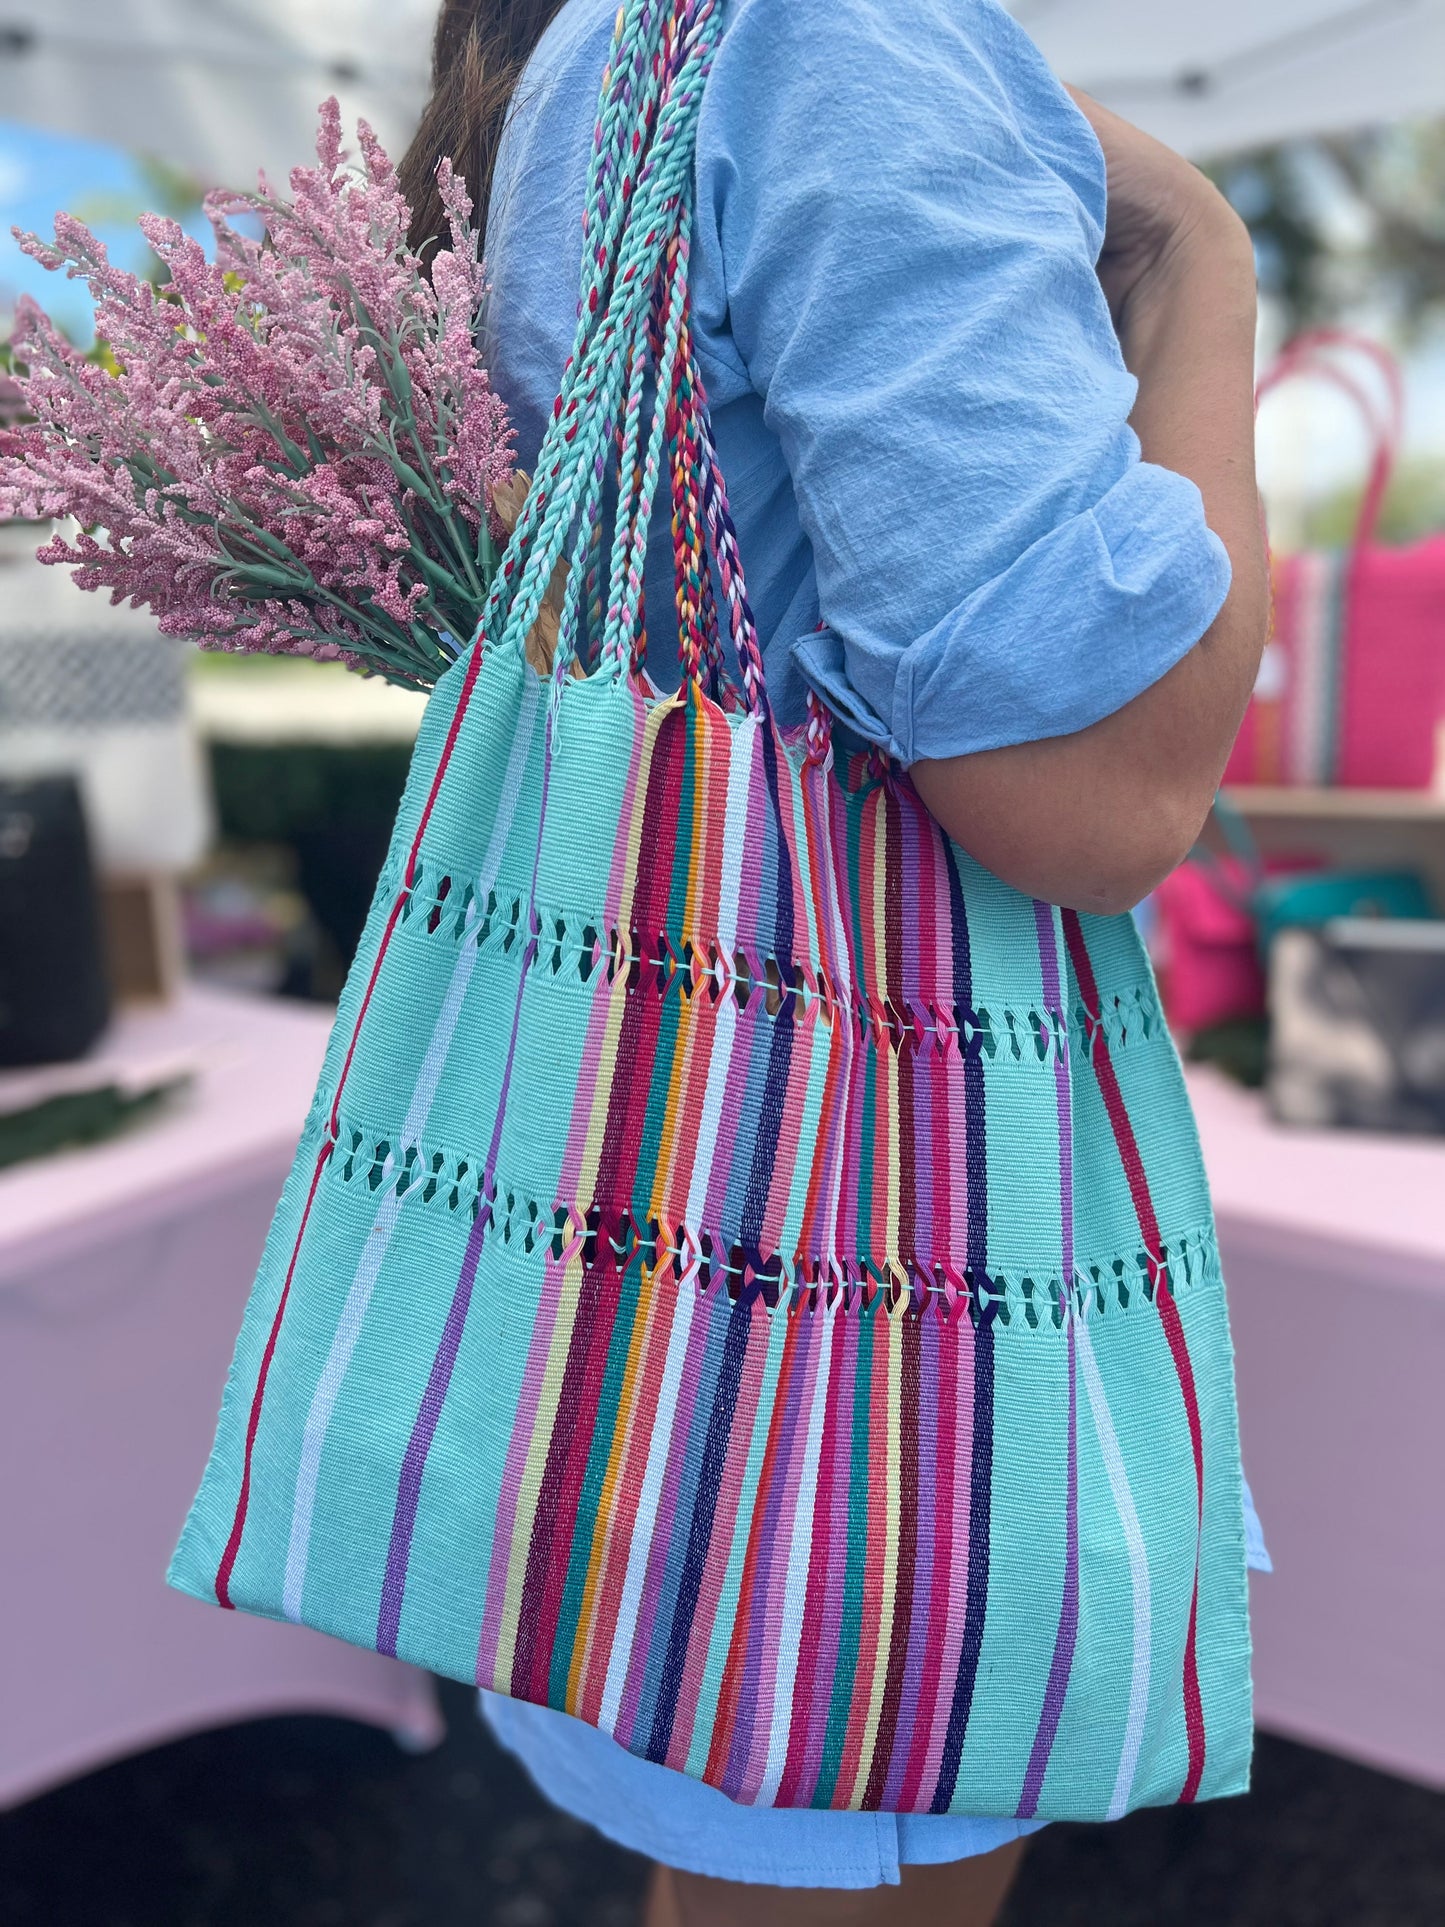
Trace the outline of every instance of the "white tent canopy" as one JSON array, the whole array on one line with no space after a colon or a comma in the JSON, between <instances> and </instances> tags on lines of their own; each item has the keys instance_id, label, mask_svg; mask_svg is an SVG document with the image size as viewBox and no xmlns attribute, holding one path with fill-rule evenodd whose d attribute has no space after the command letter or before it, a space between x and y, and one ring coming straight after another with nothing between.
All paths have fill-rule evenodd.
<instances>
[{"instance_id":1,"label":"white tent canopy","mask_svg":"<svg viewBox=\"0 0 1445 1927\"><path fill-rule=\"evenodd\" d=\"M1183 152L1202 158L1311 134L1341 132L1445 111L1445 4L1440 0L1170 0L1014 0L1010 9L1039 43L1057 71Z\"/></svg>"},{"instance_id":2,"label":"white tent canopy","mask_svg":"<svg viewBox=\"0 0 1445 1927\"><path fill-rule=\"evenodd\" d=\"M395 158L400 155L425 95L435 0L0 0L0 116L147 152L194 175L202 185L250 186L259 166L283 183L290 166L314 156L317 105L329 94L338 94L349 121L361 114L370 120Z\"/></svg>"},{"instance_id":3,"label":"white tent canopy","mask_svg":"<svg viewBox=\"0 0 1445 1927\"><path fill-rule=\"evenodd\" d=\"M0 115L155 153L209 182L248 184L260 163L278 178L312 151L316 104L334 90L349 115L366 114L394 154L403 146L423 98L435 0L0 0ZM1313 132L1329 132L1445 110L1445 0L1130 0L1012 0L1012 6L1059 72L1194 156L1205 156Z\"/></svg>"}]
</instances>

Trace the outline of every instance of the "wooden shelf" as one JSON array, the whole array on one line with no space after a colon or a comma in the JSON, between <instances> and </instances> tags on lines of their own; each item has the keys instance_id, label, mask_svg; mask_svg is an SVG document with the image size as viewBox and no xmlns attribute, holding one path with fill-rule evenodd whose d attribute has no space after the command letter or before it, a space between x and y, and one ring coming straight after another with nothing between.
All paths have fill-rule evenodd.
<instances>
[{"instance_id":1,"label":"wooden shelf","mask_svg":"<svg viewBox=\"0 0 1445 1927\"><path fill-rule=\"evenodd\" d=\"M1226 802L1248 820L1265 818L1311 823L1445 824L1445 795L1411 790L1363 790L1253 786L1232 786L1223 792Z\"/></svg>"}]
</instances>

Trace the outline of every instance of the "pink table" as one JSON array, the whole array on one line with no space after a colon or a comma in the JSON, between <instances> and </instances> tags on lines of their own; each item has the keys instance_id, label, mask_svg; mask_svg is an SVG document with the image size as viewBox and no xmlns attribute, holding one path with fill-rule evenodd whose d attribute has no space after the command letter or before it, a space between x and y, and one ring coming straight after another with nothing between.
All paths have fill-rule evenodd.
<instances>
[{"instance_id":1,"label":"pink table","mask_svg":"<svg viewBox=\"0 0 1445 1927\"><path fill-rule=\"evenodd\" d=\"M1190 1077L1218 1217L1236 1341L1244 1455L1276 1570L1252 1584L1257 1708L1260 1725L1432 1784L1445 1783L1445 1141L1286 1130L1270 1125L1258 1100L1209 1071Z\"/></svg>"},{"instance_id":2,"label":"pink table","mask_svg":"<svg viewBox=\"0 0 1445 1927\"><path fill-rule=\"evenodd\" d=\"M330 1712L379 1724L418 1747L437 1741L443 1729L427 1675L303 1630L211 1610L164 1587L163 1572L203 1465L243 1303L319 1066L330 1019L321 1011L192 991L171 1011L123 1019L105 1051L131 1067L173 1055L195 1057L202 1067L194 1090L158 1119L111 1143L0 1173L0 1538L6 1578L0 1628L0 1807L125 1753L221 1722L285 1712Z\"/></svg>"}]
</instances>

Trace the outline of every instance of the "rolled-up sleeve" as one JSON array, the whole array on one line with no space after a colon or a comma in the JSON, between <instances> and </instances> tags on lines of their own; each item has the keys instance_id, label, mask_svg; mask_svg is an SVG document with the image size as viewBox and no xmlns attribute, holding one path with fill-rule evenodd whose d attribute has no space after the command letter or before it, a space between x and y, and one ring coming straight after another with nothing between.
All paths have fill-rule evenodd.
<instances>
[{"instance_id":1,"label":"rolled-up sleeve","mask_svg":"<svg viewBox=\"0 0 1445 1927\"><path fill-rule=\"evenodd\" d=\"M815 566L823 629L797 639L793 654L809 683L856 729L908 763L1068 733L1119 709L1166 672L1207 630L1228 592L1230 564L1191 481L1143 460L1128 418L1135 398L1094 269L1104 220L1104 163L1091 131L1019 27L990 0L742 0L724 42L703 108L699 213L723 259L730 337L784 452Z\"/></svg>"}]
</instances>

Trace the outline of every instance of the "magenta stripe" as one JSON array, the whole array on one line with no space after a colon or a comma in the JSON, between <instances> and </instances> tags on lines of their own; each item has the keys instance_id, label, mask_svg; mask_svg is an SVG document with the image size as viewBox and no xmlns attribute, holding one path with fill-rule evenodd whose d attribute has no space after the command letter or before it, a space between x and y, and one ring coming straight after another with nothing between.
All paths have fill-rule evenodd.
<instances>
[{"instance_id":1,"label":"magenta stripe","mask_svg":"<svg viewBox=\"0 0 1445 1927\"><path fill-rule=\"evenodd\" d=\"M770 1708L761 1702L767 1620L773 1607L773 1570L787 1479L794 1473L793 1462L804 1399L804 1380L809 1378L807 1357L798 1357L799 1341L795 1336L772 1476L759 1495L763 1515L756 1522L758 1549L744 1638L743 1671L727 1764L721 1782L722 1790L735 1800L744 1797L744 1789L759 1777L767 1748ZM754 1744L757 1726L761 1725L761 1745ZM786 1543L782 1555L786 1565Z\"/></svg>"},{"instance_id":2,"label":"magenta stripe","mask_svg":"<svg viewBox=\"0 0 1445 1927\"><path fill-rule=\"evenodd\" d=\"M846 951L846 981L840 987L849 999L842 1019L851 1027L846 1092L840 1102L843 1115L843 1151L835 1250L838 1255L851 1255L859 1251L857 1177L863 1155L862 1120L864 1088L870 1055L866 1037L854 1027L852 998L856 949L852 902L846 879L851 875L846 811L840 807L833 812L831 845L835 875L838 880L837 895Z\"/></svg>"},{"instance_id":3,"label":"magenta stripe","mask_svg":"<svg viewBox=\"0 0 1445 1927\"><path fill-rule=\"evenodd\" d=\"M796 1419L786 1442L787 1452L780 1479L775 1472L774 1485L783 1487L776 1536L769 1550L765 1587L753 1590L754 1624L760 1623L759 1666L753 1697L760 1719L751 1763L743 1781L743 1799L754 1800L766 1775L777 1690L777 1665L784 1610L784 1597L795 1537L807 1527L798 1514L809 1429L829 1320L795 1313L801 1320L805 1353Z\"/></svg>"},{"instance_id":4,"label":"magenta stripe","mask_svg":"<svg viewBox=\"0 0 1445 1927\"><path fill-rule=\"evenodd\" d=\"M812 1316L826 1316L829 1328L826 1341L828 1387L826 1391L812 1514L809 1523L809 1552L802 1623L799 1632L799 1652L786 1758L774 1805L793 1807L807 1803L812 1791L812 1780L798 1791L807 1771L808 1751L816 1714L816 1694L829 1690L835 1658L823 1659L823 1607L827 1591L834 1498L833 1491L839 1417L837 1400L846 1317L838 1313L813 1312Z\"/></svg>"},{"instance_id":5,"label":"magenta stripe","mask_svg":"<svg viewBox=\"0 0 1445 1927\"><path fill-rule=\"evenodd\" d=\"M643 1588L614 1736L622 1746L631 1746L639 1702L652 1654L653 1633L677 1521L678 1493L693 1434L703 1364L712 1327L709 1311L690 1283L670 1287L665 1279L659 1301L666 1302L669 1289L692 1292L695 1298L670 1433L668 1453L648 1555Z\"/></svg>"},{"instance_id":6,"label":"magenta stripe","mask_svg":"<svg viewBox=\"0 0 1445 1927\"><path fill-rule=\"evenodd\" d=\"M966 1178L961 1106L962 1070L957 1054L940 1039L933 1073L937 1083L935 1105L943 1156L936 1178L932 1227L935 1255L946 1256L954 1250L955 1228L966 1224ZM941 1001L954 979L953 937L947 883L939 840L935 838L930 858L932 866L932 896L936 942L934 996ZM945 1014L935 1003L935 1017L941 1020Z\"/></svg>"},{"instance_id":7,"label":"magenta stripe","mask_svg":"<svg viewBox=\"0 0 1445 1927\"><path fill-rule=\"evenodd\" d=\"M534 1426L563 1287L571 1259L549 1259L545 1262L543 1288L523 1374L517 1410L505 1463L488 1572L485 1604L476 1660L476 1684L506 1691L511 1681L496 1679L497 1656L512 1540L523 1471Z\"/></svg>"},{"instance_id":8,"label":"magenta stripe","mask_svg":"<svg viewBox=\"0 0 1445 1927\"><path fill-rule=\"evenodd\" d=\"M804 1248L819 1252L835 1252L839 1195L846 1173L846 1095L850 1082L853 1041L849 1010L834 1001L829 1009L830 1067L834 1096L823 1123L825 1134L817 1164L821 1175L817 1199L802 1228ZM810 766L803 777L803 792L808 811L811 843L816 850L824 897L818 913L819 954L834 1000L842 995L849 973L841 963L837 947L837 929L846 928L839 903L838 875L834 859L830 797L833 789L824 770Z\"/></svg>"}]
</instances>

